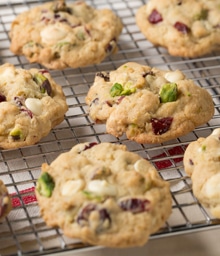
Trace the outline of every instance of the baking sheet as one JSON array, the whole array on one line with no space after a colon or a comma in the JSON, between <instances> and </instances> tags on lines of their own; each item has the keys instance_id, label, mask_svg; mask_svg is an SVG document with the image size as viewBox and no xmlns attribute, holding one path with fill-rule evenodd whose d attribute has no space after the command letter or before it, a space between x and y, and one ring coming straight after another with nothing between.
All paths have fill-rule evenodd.
<instances>
[{"instance_id":1,"label":"baking sheet","mask_svg":"<svg viewBox=\"0 0 220 256\"><path fill-rule=\"evenodd\" d=\"M71 251L76 252L81 249L94 250L94 247L83 244L78 240L73 240L64 236L61 230L47 227L39 214L39 210L34 192L34 187L39 176L41 164L45 162L50 163L61 153L67 151L75 144L88 141L121 143L126 145L129 150L138 154L152 162L165 180L169 180L172 184L171 188L173 199L173 211L167 222L152 238L158 238L195 231L219 227L220 221L212 217L208 211L198 203L191 190L191 181L186 177L183 167L182 158L187 144L201 136L208 136L214 128L220 127L219 103L220 99L220 57L218 52L197 59L186 59L170 56L165 49L153 46L140 32L136 25L134 16L137 10L145 2L137 0L95 0L86 2L98 8L110 8L121 17L125 27L118 41L119 49L118 53L107 58L100 64L77 69L68 68L62 71L54 70L50 72L56 82L62 85L69 107L63 122L52 130L49 135L33 146L11 150L0 150L0 179L4 180L13 198L13 209L4 222L0 223L0 255L40 255ZM166 143L153 145L135 143L127 140L125 136L118 139L105 133L105 125L95 124L89 119L85 102L85 96L94 79L95 73L99 71L110 71L128 61L133 61L163 69L168 69L172 70L179 69L184 72L187 77L192 79L200 86L208 90L212 96L215 106L215 113L212 119L206 124L197 128L191 133ZM16 15L28 9L46 1L25 1L9 0L0 2L0 64L8 62L20 67L28 69L33 67L42 68L37 64L31 64L22 56L14 56L9 49L10 42L8 35L11 23Z\"/></svg>"}]
</instances>

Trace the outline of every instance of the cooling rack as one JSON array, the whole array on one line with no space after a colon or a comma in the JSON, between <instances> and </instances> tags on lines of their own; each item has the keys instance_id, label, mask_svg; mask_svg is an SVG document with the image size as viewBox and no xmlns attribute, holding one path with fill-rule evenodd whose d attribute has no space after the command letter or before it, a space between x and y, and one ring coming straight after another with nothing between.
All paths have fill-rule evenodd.
<instances>
[{"instance_id":1,"label":"cooling rack","mask_svg":"<svg viewBox=\"0 0 220 256\"><path fill-rule=\"evenodd\" d=\"M69 251L73 253L85 248L92 248L92 246L85 244L78 240L73 240L64 236L61 230L47 227L40 216L34 192L36 180L39 176L41 164L45 162L50 163L61 153L69 150L75 144L88 141L120 143L125 144L130 151L135 152L153 163L162 177L170 182L173 201L171 216L163 227L155 234L151 238L166 236L206 229L220 227L220 221L212 217L206 208L201 206L194 196L191 189L191 182L184 172L182 160L185 148L191 142L202 136L207 137L215 128L220 127L220 57L216 52L201 58L191 59L186 59L170 56L164 48L155 47L145 39L136 26L134 16L137 10L145 2L137 0L93 0L87 2L97 8L111 8L122 20L125 26L118 42L119 50L116 54L105 59L101 64L75 69L66 69L62 71L50 71L52 76L63 88L69 107L63 122L52 130L49 135L33 146L10 150L0 150L0 177L6 184L13 200L13 209L4 221L0 225L0 255L43 255ZM208 90L212 96L215 107L215 113L212 119L206 124L197 128L191 133L166 143L153 145L139 144L128 140L124 137L116 138L105 133L105 125L95 124L89 119L85 102L85 96L93 81L96 72L113 70L127 61L133 61L163 69L168 69L172 70L179 69L183 71L187 77L193 80L200 86ZM8 35L11 23L16 15L45 1L7 0L0 3L0 64L8 62L20 67L28 69L33 67L42 68L37 64L29 64L25 58L13 55L9 49L10 41Z\"/></svg>"}]
</instances>

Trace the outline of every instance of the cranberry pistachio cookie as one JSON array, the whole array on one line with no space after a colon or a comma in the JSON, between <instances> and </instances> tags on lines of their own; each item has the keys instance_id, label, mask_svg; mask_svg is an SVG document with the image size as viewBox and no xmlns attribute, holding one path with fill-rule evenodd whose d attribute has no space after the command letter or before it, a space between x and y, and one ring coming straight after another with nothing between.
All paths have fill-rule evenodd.
<instances>
[{"instance_id":1,"label":"cranberry pistachio cookie","mask_svg":"<svg viewBox=\"0 0 220 256\"><path fill-rule=\"evenodd\" d=\"M11 64L5 64L0 67L0 147L7 149L16 148L24 146L33 145L50 132L52 128L60 123L64 120L64 116L68 108L64 94L60 85L56 84L47 70L36 69L24 70L26 69L17 68Z\"/></svg>"},{"instance_id":2,"label":"cranberry pistachio cookie","mask_svg":"<svg viewBox=\"0 0 220 256\"><path fill-rule=\"evenodd\" d=\"M203 205L208 208L214 217L220 218L220 196L219 198L220 190L220 149L220 128L217 128L206 138L201 137L196 141L190 143L185 152L184 157L184 167L187 174L191 177L192 183L192 189L194 194Z\"/></svg>"},{"instance_id":3,"label":"cranberry pistachio cookie","mask_svg":"<svg viewBox=\"0 0 220 256\"><path fill-rule=\"evenodd\" d=\"M142 6L136 13L136 21L141 31L146 37L150 41L155 45L162 46L168 49L168 52L172 55L186 57L196 57L204 55L216 50L220 50L220 14L219 1L201 0L149 0L146 5Z\"/></svg>"},{"instance_id":4,"label":"cranberry pistachio cookie","mask_svg":"<svg viewBox=\"0 0 220 256\"><path fill-rule=\"evenodd\" d=\"M11 198L5 185L1 179L0 182L0 222L6 217L11 210L12 209L12 205Z\"/></svg>"},{"instance_id":5,"label":"cranberry pistachio cookie","mask_svg":"<svg viewBox=\"0 0 220 256\"><path fill-rule=\"evenodd\" d=\"M36 194L41 213L47 225L61 228L66 236L73 238L77 238L86 243L111 247L121 247L140 246L146 243L150 235L162 227L171 213L171 196L169 183L161 178L152 164L135 153L127 151L126 146L117 144L105 143L82 143L74 146L71 150L60 155L49 165L45 163L42 166L42 172L37 182L36 189Z\"/></svg>"},{"instance_id":6,"label":"cranberry pistachio cookie","mask_svg":"<svg viewBox=\"0 0 220 256\"><path fill-rule=\"evenodd\" d=\"M139 143L161 143L178 137L186 134L191 131L196 127L205 123L211 119L214 113L214 106L211 95L204 89L198 86L191 80L187 79L181 71L164 71L135 63L129 62L110 72L101 72L97 73L93 84L90 88L86 97L86 101L91 119L98 123L106 123L106 132L120 138L125 132L128 139L133 140Z\"/></svg>"},{"instance_id":7,"label":"cranberry pistachio cookie","mask_svg":"<svg viewBox=\"0 0 220 256\"><path fill-rule=\"evenodd\" d=\"M12 23L10 32L11 44L10 48L12 52L18 55L25 55L30 62L36 62L41 64L50 69L63 69L69 67L75 68L93 64L99 63L107 56L117 50L117 40L122 30L122 23L119 17L114 14L110 9L96 9L88 5L82 1L76 1L67 4L62 0L57 1L49 2L35 7L17 16Z\"/></svg>"}]
</instances>

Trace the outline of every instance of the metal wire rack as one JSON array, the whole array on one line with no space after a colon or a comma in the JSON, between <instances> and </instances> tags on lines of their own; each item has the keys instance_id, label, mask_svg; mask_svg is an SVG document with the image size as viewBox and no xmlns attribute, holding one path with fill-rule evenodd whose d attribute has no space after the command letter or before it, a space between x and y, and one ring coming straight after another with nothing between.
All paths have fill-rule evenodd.
<instances>
[{"instance_id":1,"label":"metal wire rack","mask_svg":"<svg viewBox=\"0 0 220 256\"><path fill-rule=\"evenodd\" d=\"M126 145L129 150L135 152L151 161L156 167L164 179L170 181L173 200L173 208L172 213L166 224L155 234L151 236L155 238L180 233L191 232L195 230L220 227L220 220L214 219L206 209L200 205L192 193L190 179L186 177L182 162L184 151L188 143L202 136L207 137L214 128L220 127L220 57L217 52L201 58L191 59L186 59L170 56L165 49L154 46L144 38L136 25L134 16L137 10L145 2L138 0L88 0L87 2L97 8L111 8L123 20L124 28L119 40L119 49L118 53L105 59L101 64L75 69L66 69L62 71L54 70L50 72L52 76L63 88L69 107L63 122L52 130L49 135L33 146L10 150L0 150L0 178L5 182L13 199L13 209L4 221L0 225L0 255L40 255L67 251L76 252L80 249L91 247L77 240L73 240L64 236L61 230L47 227L41 218L34 193L35 182L39 175L42 162L50 163L61 153L67 151L75 144L88 141L121 143ZM122 137L118 139L105 133L105 125L95 124L89 119L85 102L85 97L89 87L92 83L96 72L105 70L110 71L129 61L133 61L163 69L168 69L172 70L179 69L200 86L208 90L212 96L215 106L215 113L212 120L187 135L162 144L150 145L137 144ZM11 23L16 15L45 1L37 0L9 0L0 2L0 64L8 62L20 67L27 69L34 67L40 68L39 64L29 64L25 57L13 55L9 49L10 41L8 35Z\"/></svg>"}]
</instances>

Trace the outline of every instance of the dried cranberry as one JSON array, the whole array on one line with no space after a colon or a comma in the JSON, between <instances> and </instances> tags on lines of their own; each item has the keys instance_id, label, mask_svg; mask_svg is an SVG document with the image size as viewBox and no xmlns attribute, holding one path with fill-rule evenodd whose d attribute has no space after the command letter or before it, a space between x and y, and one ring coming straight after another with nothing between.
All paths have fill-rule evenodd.
<instances>
[{"instance_id":1,"label":"dried cranberry","mask_svg":"<svg viewBox=\"0 0 220 256\"><path fill-rule=\"evenodd\" d=\"M81 226L89 225L89 218L90 214L94 211L97 211L99 214L99 223L98 228L99 230L103 229L103 225L105 222L105 228L109 227L111 220L110 216L108 212L105 208L99 209L98 208L95 204L88 204L80 211L77 217L77 223ZM107 224L109 225L106 225Z\"/></svg>"},{"instance_id":2,"label":"dried cranberry","mask_svg":"<svg viewBox=\"0 0 220 256\"><path fill-rule=\"evenodd\" d=\"M107 221L109 225L111 222L111 220L110 215L106 209L104 208L102 209L100 209L99 212L99 216L101 223L100 221L101 227L103 223Z\"/></svg>"},{"instance_id":3,"label":"dried cranberry","mask_svg":"<svg viewBox=\"0 0 220 256\"><path fill-rule=\"evenodd\" d=\"M83 151L84 151L91 148L96 145L98 144L95 142L91 142L93 143L90 143L87 145L85 147Z\"/></svg>"},{"instance_id":4,"label":"dried cranberry","mask_svg":"<svg viewBox=\"0 0 220 256\"><path fill-rule=\"evenodd\" d=\"M119 97L117 101L117 104L120 104L125 97L124 95L120 97Z\"/></svg>"},{"instance_id":5,"label":"dried cranberry","mask_svg":"<svg viewBox=\"0 0 220 256\"><path fill-rule=\"evenodd\" d=\"M173 119L172 117L166 117L161 119L153 118L152 117L151 122L153 130L155 135L160 135L167 132L169 129L172 123Z\"/></svg>"},{"instance_id":6,"label":"dried cranberry","mask_svg":"<svg viewBox=\"0 0 220 256\"><path fill-rule=\"evenodd\" d=\"M96 205L92 204L89 204L85 206L80 212L77 217L77 223L82 226L86 225L88 222L89 217L92 211L94 211L96 209Z\"/></svg>"},{"instance_id":7,"label":"dried cranberry","mask_svg":"<svg viewBox=\"0 0 220 256\"><path fill-rule=\"evenodd\" d=\"M153 24L156 24L162 21L163 21L162 15L155 9L151 12L151 13L148 18L149 22Z\"/></svg>"},{"instance_id":8,"label":"dried cranberry","mask_svg":"<svg viewBox=\"0 0 220 256\"><path fill-rule=\"evenodd\" d=\"M98 76L104 79L104 81L108 82L110 80L109 73L105 72L98 72L97 71L96 76Z\"/></svg>"},{"instance_id":9,"label":"dried cranberry","mask_svg":"<svg viewBox=\"0 0 220 256\"><path fill-rule=\"evenodd\" d=\"M33 113L29 110L25 108L21 108L21 111L27 113L31 119L32 117L33 119Z\"/></svg>"},{"instance_id":10,"label":"dried cranberry","mask_svg":"<svg viewBox=\"0 0 220 256\"><path fill-rule=\"evenodd\" d=\"M2 102L6 101L6 97L4 95L0 94L0 102Z\"/></svg>"},{"instance_id":11,"label":"dried cranberry","mask_svg":"<svg viewBox=\"0 0 220 256\"><path fill-rule=\"evenodd\" d=\"M190 32L190 28L186 25L185 24L180 22L176 22L174 25L175 28L179 31L185 34L189 33Z\"/></svg>"},{"instance_id":12,"label":"dried cranberry","mask_svg":"<svg viewBox=\"0 0 220 256\"><path fill-rule=\"evenodd\" d=\"M122 210L127 211L131 211L133 213L138 213L151 210L150 209L150 201L146 199L145 199L129 198L131 199L126 199L119 202L119 205Z\"/></svg>"},{"instance_id":13,"label":"dried cranberry","mask_svg":"<svg viewBox=\"0 0 220 256\"><path fill-rule=\"evenodd\" d=\"M189 159L189 163L190 165L194 165L194 163L192 159Z\"/></svg>"},{"instance_id":14,"label":"dried cranberry","mask_svg":"<svg viewBox=\"0 0 220 256\"><path fill-rule=\"evenodd\" d=\"M45 69L44 69L40 71L42 74L47 73L49 73L49 71Z\"/></svg>"}]
</instances>

